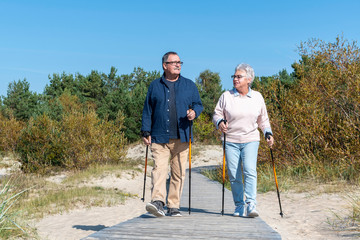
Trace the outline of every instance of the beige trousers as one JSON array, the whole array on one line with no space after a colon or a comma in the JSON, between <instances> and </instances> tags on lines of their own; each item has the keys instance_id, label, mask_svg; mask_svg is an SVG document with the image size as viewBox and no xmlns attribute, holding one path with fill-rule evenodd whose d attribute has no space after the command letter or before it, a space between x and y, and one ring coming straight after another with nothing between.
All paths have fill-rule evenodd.
<instances>
[{"instance_id":1,"label":"beige trousers","mask_svg":"<svg viewBox=\"0 0 360 240\"><path fill-rule=\"evenodd\" d=\"M171 175L168 195L167 198L167 208L180 208L180 200L183 188L184 181L185 179L186 165L188 157L189 147L188 143L182 143L180 139L170 139L169 143L164 144L152 143L151 147L152 155L154 162L154 167L152 171L152 186L151 190L152 194L152 201L156 201L158 200L164 202L166 205L166 181L168 174L168 170L169 160L170 158L170 163Z\"/></svg>"}]
</instances>

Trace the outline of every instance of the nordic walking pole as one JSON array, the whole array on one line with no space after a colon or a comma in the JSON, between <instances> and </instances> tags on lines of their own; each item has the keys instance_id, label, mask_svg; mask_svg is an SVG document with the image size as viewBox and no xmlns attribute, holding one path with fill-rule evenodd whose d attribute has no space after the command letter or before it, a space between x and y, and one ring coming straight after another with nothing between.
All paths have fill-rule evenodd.
<instances>
[{"instance_id":1,"label":"nordic walking pole","mask_svg":"<svg viewBox=\"0 0 360 240\"><path fill-rule=\"evenodd\" d=\"M191 128L192 122L193 121L189 120L190 125L189 130L189 207L188 212L189 210L189 216L191 213ZM189 106L189 110L192 110L192 106L190 104Z\"/></svg>"},{"instance_id":2,"label":"nordic walking pole","mask_svg":"<svg viewBox=\"0 0 360 240\"><path fill-rule=\"evenodd\" d=\"M270 147L270 151L272 159L273 168L275 181L277 190L278 202L279 200L280 214L282 218L283 216L283 214L281 204L279 189L278 184L276 173L275 167L275 163L273 157L272 149Z\"/></svg>"},{"instance_id":3,"label":"nordic walking pole","mask_svg":"<svg viewBox=\"0 0 360 240\"><path fill-rule=\"evenodd\" d=\"M146 147L146 151L145 164L145 168L144 179L143 194L143 198L141 199L144 203L145 198L145 194L146 180L147 165L148 151L148 144Z\"/></svg>"},{"instance_id":4,"label":"nordic walking pole","mask_svg":"<svg viewBox=\"0 0 360 240\"><path fill-rule=\"evenodd\" d=\"M273 156L272 148L270 148L270 150L272 161L273 168L275 181L277 190L278 202L279 200L280 214L282 218L283 216L283 214L281 204L279 189L278 184L276 172L274 159ZM268 135L267 138L268 140L270 137L270 135Z\"/></svg>"},{"instance_id":5,"label":"nordic walking pole","mask_svg":"<svg viewBox=\"0 0 360 240\"><path fill-rule=\"evenodd\" d=\"M223 158L222 175L222 179L223 183L222 184L222 209L221 213L223 217L224 214L224 199L225 183L225 164L226 160L225 153L226 134L227 133L224 133L223 150ZM224 124L226 125L226 120L224 120Z\"/></svg>"}]
</instances>

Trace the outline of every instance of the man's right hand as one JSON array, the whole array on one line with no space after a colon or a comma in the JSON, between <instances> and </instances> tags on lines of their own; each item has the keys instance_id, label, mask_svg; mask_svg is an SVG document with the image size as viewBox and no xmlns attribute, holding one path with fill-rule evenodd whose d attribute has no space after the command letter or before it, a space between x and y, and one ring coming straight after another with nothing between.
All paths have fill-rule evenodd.
<instances>
[{"instance_id":1,"label":"man's right hand","mask_svg":"<svg viewBox=\"0 0 360 240\"><path fill-rule=\"evenodd\" d=\"M147 136L149 137L142 137L143 141L145 145L151 145L151 136Z\"/></svg>"}]
</instances>

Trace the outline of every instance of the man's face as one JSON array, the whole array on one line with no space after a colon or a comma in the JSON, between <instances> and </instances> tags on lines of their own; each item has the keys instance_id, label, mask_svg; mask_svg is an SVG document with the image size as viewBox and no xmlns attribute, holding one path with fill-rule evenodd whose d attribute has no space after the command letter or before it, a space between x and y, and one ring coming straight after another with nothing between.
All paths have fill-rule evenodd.
<instances>
[{"instance_id":1,"label":"man's face","mask_svg":"<svg viewBox=\"0 0 360 240\"><path fill-rule=\"evenodd\" d=\"M181 68L180 59L178 55L171 54L170 56L169 54L167 61L163 63L163 68L166 76L167 75L178 75L180 74Z\"/></svg>"}]
</instances>

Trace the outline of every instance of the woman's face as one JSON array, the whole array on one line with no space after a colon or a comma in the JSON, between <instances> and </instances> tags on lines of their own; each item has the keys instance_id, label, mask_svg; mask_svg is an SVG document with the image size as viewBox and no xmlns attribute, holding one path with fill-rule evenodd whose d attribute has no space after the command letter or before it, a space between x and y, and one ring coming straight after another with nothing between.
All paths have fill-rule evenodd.
<instances>
[{"instance_id":1,"label":"woman's face","mask_svg":"<svg viewBox=\"0 0 360 240\"><path fill-rule=\"evenodd\" d=\"M244 70L238 70L240 71L236 71L234 75L233 82L234 87L238 90L243 91L247 89L248 89L251 79L249 78L247 78L246 73Z\"/></svg>"}]
</instances>

